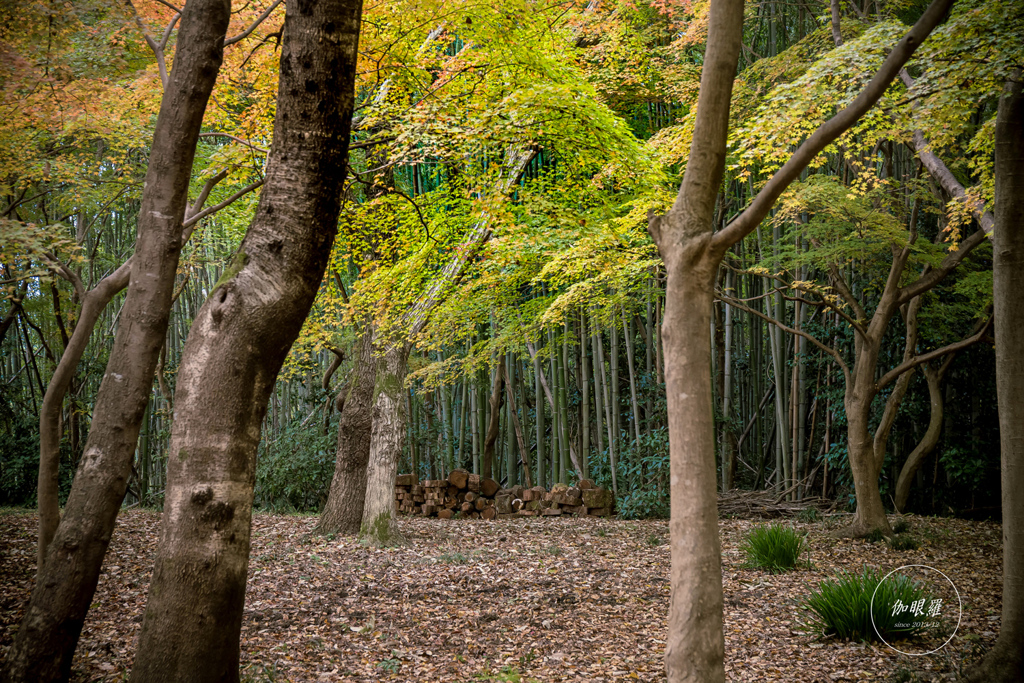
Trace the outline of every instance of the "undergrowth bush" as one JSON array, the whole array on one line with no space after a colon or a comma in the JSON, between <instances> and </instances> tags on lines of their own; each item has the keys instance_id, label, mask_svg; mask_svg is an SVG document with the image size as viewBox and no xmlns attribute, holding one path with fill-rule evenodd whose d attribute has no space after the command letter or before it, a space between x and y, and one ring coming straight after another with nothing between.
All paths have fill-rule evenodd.
<instances>
[{"instance_id":1,"label":"undergrowth bush","mask_svg":"<svg viewBox=\"0 0 1024 683\"><path fill-rule=\"evenodd\" d=\"M662 493L656 490L643 490L641 491L633 491L620 495L616 503L617 511L620 519L664 519L669 517L670 511L669 499L667 493Z\"/></svg>"},{"instance_id":2,"label":"undergrowth bush","mask_svg":"<svg viewBox=\"0 0 1024 683\"><path fill-rule=\"evenodd\" d=\"M759 526L748 532L740 548L746 553L748 566L766 570L771 573L780 573L795 568L804 545L804 537L792 528L778 524L774 524L767 526Z\"/></svg>"},{"instance_id":3,"label":"undergrowth bush","mask_svg":"<svg viewBox=\"0 0 1024 683\"><path fill-rule=\"evenodd\" d=\"M261 507L277 511L316 512L325 504L335 465L335 437L333 428L325 435L316 428L304 428L300 425L286 429L280 437L269 443L261 443L258 454L255 493L255 499Z\"/></svg>"},{"instance_id":4,"label":"undergrowth bush","mask_svg":"<svg viewBox=\"0 0 1024 683\"><path fill-rule=\"evenodd\" d=\"M905 576L894 575L879 586L884 575L875 570L866 567L859 573L840 570L833 579L826 579L801 602L801 607L811 614L804 626L805 630L825 637L834 636L842 640L863 641L878 640L880 634L888 643L917 635L923 630L915 625L909 628L897 627L896 623L915 623L902 614L893 615L891 607L898 600L907 605L928 597L920 584ZM872 624L872 599L874 595L874 628Z\"/></svg>"}]
</instances>

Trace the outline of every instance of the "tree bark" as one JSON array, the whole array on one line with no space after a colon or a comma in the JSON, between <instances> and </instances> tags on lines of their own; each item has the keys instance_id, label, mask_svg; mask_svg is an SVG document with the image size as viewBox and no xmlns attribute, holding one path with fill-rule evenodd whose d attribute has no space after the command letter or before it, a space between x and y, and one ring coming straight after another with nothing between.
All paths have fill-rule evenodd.
<instances>
[{"instance_id":1,"label":"tree bark","mask_svg":"<svg viewBox=\"0 0 1024 683\"><path fill-rule=\"evenodd\" d=\"M904 462L896 483L894 499L894 508L900 512L905 511L914 476L927 457L933 452L939 441L944 414L944 401L941 387L945 374L954 356L950 354L937 370L926 364L923 369L929 393L929 401L930 405L929 422L924 435Z\"/></svg>"},{"instance_id":2,"label":"tree bark","mask_svg":"<svg viewBox=\"0 0 1024 683\"><path fill-rule=\"evenodd\" d=\"M400 343L389 347L378 356L376 374L366 493L360 535L381 546L393 545L402 539L397 526L394 493L394 482L405 436L406 412L403 386L407 371L407 361L411 346L406 343Z\"/></svg>"},{"instance_id":3,"label":"tree bark","mask_svg":"<svg viewBox=\"0 0 1024 683\"><path fill-rule=\"evenodd\" d=\"M376 365L373 355L373 325L367 324L361 337L359 356L346 390L344 407L339 420L336 454L336 464L327 502L316 528L317 533L352 535L358 534L362 520L366 489L373 410L373 397Z\"/></svg>"},{"instance_id":4,"label":"tree bark","mask_svg":"<svg viewBox=\"0 0 1024 683\"><path fill-rule=\"evenodd\" d=\"M495 374L489 399L490 411L481 464L481 477L486 478L493 478L495 446L499 436L500 416L502 401L503 363L498 363L495 368Z\"/></svg>"},{"instance_id":5,"label":"tree bark","mask_svg":"<svg viewBox=\"0 0 1024 683\"><path fill-rule=\"evenodd\" d=\"M711 4L696 118L686 169L674 205L664 217L649 215L649 230L665 264L667 276L666 310L663 326L670 451L672 590L665 661L669 682L716 683L724 680L721 558L718 532L714 434L710 368L710 322L716 272L726 252L764 219L779 196L815 156L872 107L919 44L944 17L952 0L936 0L889 55L876 75L850 105L816 130L773 176L745 210L723 229L713 234L712 225L715 200L724 171L730 100L741 45L743 16L743 0L722 0Z\"/></svg>"},{"instance_id":6,"label":"tree bark","mask_svg":"<svg viewBox=\"0 0 1024 683\"><path fill-rule=\"evenodd\" d=\"M320 287L337 230L351 119L361 0L327 0L317 3L288 4L283 32L274 133L264 188L252 223L233 260L198 313L188 337L178 374L175 411L168 456L168 479L161 537L132 676L132 681L237 681L240 633L249 553L256 452L268 403L279 372Z\"/></svg>"},{"instance_id":7,"label":"tree bark","mask_svg":"<svg viewBox=\"0 0 1024 683\"><path fill-rule=\"evenodd\" d=\"M160 349L164 343L179 254L192 163L206 105L221 65L224 37L230 16L230 3L225 0L192 0L183 8L174 64L157 119L137 226L138 237L132 261L130 283L114 343L94 408L92 425L63 518L49 546L22 624L8 653L4 681L47 681L67 679L82 625L98 581L100 569L125 491Z\"/></svg>"},{"instance_id":8,"label":"tree bark","mask_svg":"<svg viewBox=\"0 0 1024 683\"><path fill-rule=\"evenodd\" d=\"M999 103L995 136L995 183L994 290L997 390L1000 432L1003 529L1003 585L1001 627L996 643L977 669L971 672L969 680L975 683L1007 683L1024 680L1024 563L1024 455L1024 300L1020 296L1024 282L1024 98L1022 94L1021 71L1017 69L1007 84Z\"/></svg>"}]
</instances>

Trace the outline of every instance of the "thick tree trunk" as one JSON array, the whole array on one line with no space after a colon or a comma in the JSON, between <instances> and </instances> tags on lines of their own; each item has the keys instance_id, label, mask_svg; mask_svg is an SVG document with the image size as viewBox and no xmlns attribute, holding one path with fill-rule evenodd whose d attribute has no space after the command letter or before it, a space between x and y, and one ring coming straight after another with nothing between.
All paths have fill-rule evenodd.
<instances>
[{"instance_id":1,"label":"thick tree trunk","mask_svg":"<svg viewBox=\"0 0 1024 683\"><path fill-rule=\"evenodd\" d=\"M402 539L397 526L394 493L394 484L398 463L401 457L407 419L403 389L410 346L406 344L397 344L386 349L377 359L377 365L369 460L367 470L367 486L360 535L379 545L393 545Z\"/></svg>"},{"instance_id":2,"label":"thick tree trunk","mask_svg":"<svg viewBox=\"0 0 1024 683\"><path fill-rule=\"evenodd\" d=\"M339 420L335 469L326 505L322 513L316 529L318 533L352 535L358 534L362 521L367 479L367 466L369 459L373 409L373 396L376 364L373 355L373 327L368 323L360 342L359 355L346 391L344 407Z\"/></svg>"},{"instance_id":3,"label":"thick tree trunk","mask_svg":"<svg viewBox=\"0 0 1024 683\"><path fill-rule=\"evenodd\" d=\"M336 233L346 162L361 7L361 0L327 0L317 3L288 5L283 33L274 135L264 187L255 217L232 262L200 310L190 332L179 370L168 462L168 479L161 538L132 676L132 681L238 681L239 641L248 565L256 452L268 403L279 371L319 289Z\"/></svg>"},{"instance_id":4,"label":"thick tree trunk","mask_svg":"<svg viewBox=\"0 0 1024 683\"><path fill-rule=\"evenodd\" d=\"M1002 611L1000 631L996 644L968 679L977 683L1007 683L1024 680L1024 519L1024 364L1024 300L1020 296L1024 283L1024 99L1022 95L1021 72L1016 70L999 103L995 139L995 187L994 290L997 384L999 414L1002 478L1003 541L1004 545Z\"/></svg>"},{"instance_id":5,"label":"thick tree trunk","mask_svg":"<svg viewBox=\"0 0 1024 683\"><path fill-rule=\"evenodd\" d=\"M130 283L110 357L94 407L92 426L63 518L49 547L23 621L7 657L4 681L45 681L66 679L70 673L71 661L124 494L159 352L164 342L180 248L191 168L205 107L219 70L231 6L227 0L190 0L183 10L174 63L157 120L138 220L136 249L132 259Z\"/></svg>"}]
</instances>

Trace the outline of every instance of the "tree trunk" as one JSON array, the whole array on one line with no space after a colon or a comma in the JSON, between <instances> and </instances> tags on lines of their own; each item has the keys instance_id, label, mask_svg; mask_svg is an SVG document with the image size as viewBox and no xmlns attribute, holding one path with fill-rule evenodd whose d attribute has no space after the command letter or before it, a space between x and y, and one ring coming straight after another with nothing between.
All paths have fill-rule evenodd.
<instances>
[{"instance_id":1,"label":"tree trunk","mask_svg":"<svg viewBox=\"0 0 1024 683\"><path fill-rule=\"evenodd\" d=\"M914 476L927 457L933 452L940 439L944 412L944 402L941 386L946 372L953 358L951 354L937 371L926 364L923 369L929 391L930 407L929 422L924 435L904 463L897 480L894 498L894 507L899 513L905 510Z\"/></svg>"},{"instance_id":2,"label":"tree trunk","mask_svg":"<svg viewBox=\"0 0 1024 683\"><path fill-rule=\"evenodd\" d=\"M398 464L402 451L406 419L403 384L407 373L407 363L410 347L407 343L400 343L387 348L377 360L376 380L365 503L359 535L381 546L393 545L401 539L397 526L394 493L394 484Z\"/></svg>"},{"instance_id":3,"label":"tree trunk","mask_svg":"<svg viewBox=\"0 0 1024 683\"><path fill-rule=\"evenodd\" d=\"M495 445L498 440L500 424L500 413L502 402L503 363L498 363L495 368L495 372L489 401L490 410L488 427L487 429L481 466L481 477L486 478L493 478Z\"/></svg>"},{"instance_id":4,"label":"tree trunk","mask_svg":"<svg viewBox=\"0 0 1024 683\"><path fill-rule=\"evenodd\" d=\"M237 681L240 632L248 563L256 452L268 403L280 369L319 289L336 233L346 161L361 7L361 0L332 0L309 5L288 6L282 41L280 78L273 141L264 188L252 223L233 260L200 310L189 334L179 371L168 463L168 479L161 537L132 676L132 681Z\"/></svg>"},{"instance_id":5,"label":"tree trunk","mask_svg":"<svg viewBox=\"0 0 1024 683\"><path fill-rule=\"evenodd\" d=\"M183 9L175 59L156 124L138 221L136 246L132 261L130 283L114 343L93 411L93 422L66 509L40 570L25 616L7 656L4 680L48 681L66 679L88 607L91 602L119 507L122 503L160 349L164 342L177 267L192 163L206 105L219 70L231 4L225 0L193 0Z\"/></svg>"},{"instance_id":6,"label":"tree trunk","mask_svg":"<svg viewBox=\"0 0 1024 683\"><path fill-rule=\"evenodd\" d=\"M1000 430L1004 559L1001 626L997 641L978 668L970 674L969 680L978 683L1007 683L1024 680L1024 563L1024 455L1024 300L1020 296L1024 282L1024 99L1022 95L1021 72L1018 68L1011 77L999 102L995 138L995 174L994 291L997 385Z\"/></svg>"},{"instance_id":7,"label":"tree trunk","mask_svg":"<svg viewBox=\"0 0 1024 683\"><path fill-rule=\"evenodd\" d=\"M718 535L714 432L710 368L710 331L713 287L717 270L726 252L755 229L767 215L776 200L819 152L857 121L877 101L914 50L946 14L952 0L936 0L888 56L880 69L854 101L813 133L767 183L745 210L719 232L711 230L715 200L724 171L730 101L742 38L743 0L720 0L711 4L695 125L683 180L672 208L664 217L649 215L649 230L665 264L668 282L663 337L666 366L671 479L671 597L666 655L668 682L718 683L725 680L720 543Z\"/></svg>"},{"instance_id":8,"label":"tree trunk","mask_svg":"<svg viewBox=\"0 0 1024 683\"><path fill-rule=\"evenodd\" d=\"M327 502L316 528L317 533L328 534L356 535L359 531L362 519L366 488L373 409L373 393L376 367L373 356L373 326L367 323L362 335L358 357L350 380L345 390L344 406L339 420L335 468Z\"/></svg>"},{"instance_id":9,"label":"tree trunk","mask_svg":"<svg viewBox=\"0 0 1024 683\"><path fill-rule=\"evenodd\" d=\"M698 100L698 116L684 179L672 209L663 218L651 215L649 229L663 259L667 275L665 316L662 327L670 454L671 532L671 597L665 667L669 682L718 683L725 682L720 543L717 520L717 486L710 349L710 332L714 282L722 255L710 251L714 202L724 170L730 98L739 55L743 17L743 0L723 0L711 4L708 39Z\"/></svg>"}]
</instances>

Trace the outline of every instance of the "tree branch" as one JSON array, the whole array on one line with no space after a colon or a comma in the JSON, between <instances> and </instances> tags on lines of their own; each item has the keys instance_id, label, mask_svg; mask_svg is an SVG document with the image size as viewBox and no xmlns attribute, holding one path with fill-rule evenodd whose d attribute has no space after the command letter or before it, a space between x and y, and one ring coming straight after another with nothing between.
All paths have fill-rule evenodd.
<instances>
[{"instance_id":1,"label":"tree branch","mask_svg":"<svg viewBox=\"0 0 1024 683\"><path fill-rule=\"evenodd\" d=\"M862 90L850 105L822 125L803 143L783 166L773 175L747 208L722 230L712 236L712 250L721 257L728 249L754 230L766 216L779 197L813 159L820 152L848 129L881 98L891 82L916 49L944 18L954 0L933 0L922 16L893 49L872 79Z\"/></svg>"},{"instance_id":2,"label":"tree branch","mask_svg":"<svg viewBox=\"0 0 1024 683\"><path fill-rule=\"evenodd\" d=\"M959 351L981 341L985 335L992 322L992 316L987 321L977 333L967 338L913 358L903 363L884 374L875 384L875 392L879 391L905 372L922 364L949 353Z\"/></svg>"},{"instance_id":3,"label":"tree branch","mask_svg":"<svg viewBox=\"0 0 1024 683\"><path fill-rule=\"evenodd\" d=\"M225 39L223 44L225 48L248 37L284 0L275 0L252 24L241 33L234 37Z\"/></svg>"},{"instance_id":4,"label":"tree branch","mask_svg":"<svg viewBox=\"0 0 1024 683\"><path fill-rule=\"evenodd\" d=\"M787 326L781 322L772 318L761 312L746 306L720 292L716 292L716 298L733 306L739 309L755 315L783 330L792 334L801 336L807 339L820 349L833 357L840 366L844 373L847 383L850 383L850 372L848 367L838 352L818 340L813 336L803 331Z\"/></svg>"}]
</instances>

